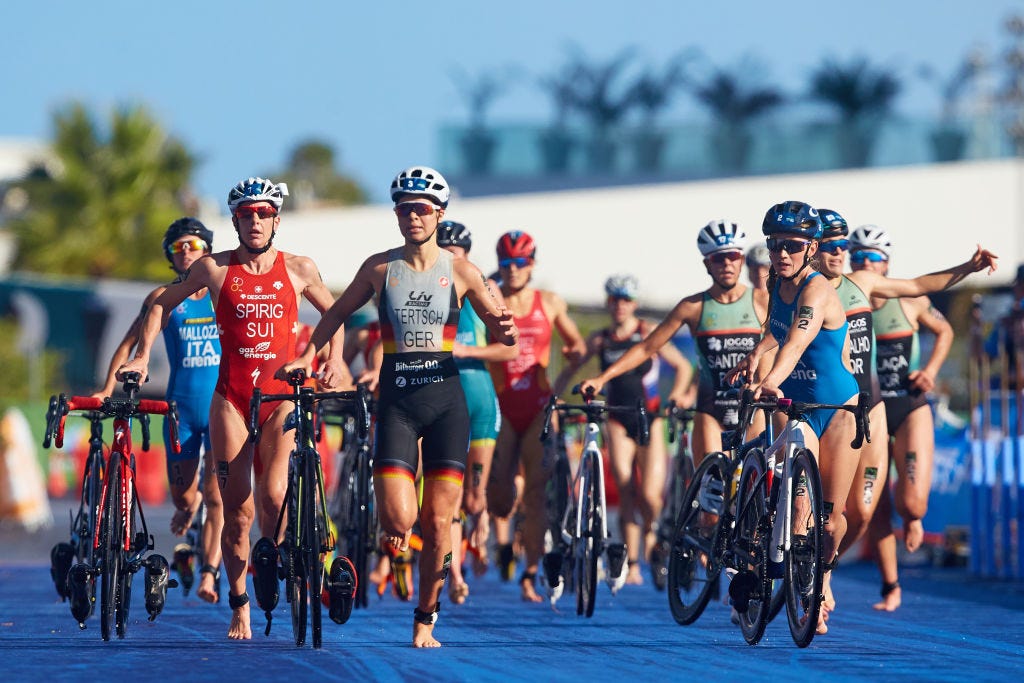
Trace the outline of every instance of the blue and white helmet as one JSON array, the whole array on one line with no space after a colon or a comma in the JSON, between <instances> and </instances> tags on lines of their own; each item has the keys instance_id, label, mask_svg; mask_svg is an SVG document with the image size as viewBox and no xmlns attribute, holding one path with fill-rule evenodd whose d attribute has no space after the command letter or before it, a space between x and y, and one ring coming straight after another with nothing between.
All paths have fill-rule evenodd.
<instances>
[{"instance_id":1,"label":"blue and white helmet","mask_svg":"<svg viewBox=\"0 0 1024 683\"><path fill-rule=\"evenodd\" d=\"M393 179L390 189L390 195L393 202L401 194L427 197L443 208L447 207L450 197L450 188L448 183L438 171L432 168L424 166L413 166L402 171Z\"/></svg>"},{"instance_id":2,"label":"blue and white helmet","mask_svg":"<svg viewBox=\"0 0 1024 683\"><path fill-rule=\"evenodd\" d=\"M632 300L636 299L639 287L638 279L631 275L611 275L605 282L604 288L607 296Z\"/></svg>"},{"instance_id":3,"label":"blue and white helmet","mask_svg":"<svg viewBox=\"0 0 1024 683\"><path fill-rule=\"evenodd\" d=\"M768 210L762 224L762 231L764 235L769 237L775 234L794 234L810 239L820 239L823 231L823 226L817 210L809 204L797 201L787 201L775 205Z\"/></svg>"},{"instance_id":4,"label":"blue and white helmet","mask_svg":"<svg viewBox=\"0 0 1024 683\"><path fill-rule=\"evenodd\" d=\"M240 204L264 201L273 205L275 209L280 210L285 196L289 195L286 183L275 184L271 180L258 177L250 177L241 181L230 190L227 202L229 210L233 213Z\"/></svg>"},{"instance_id":5,"label":"blue and white helmet","mask_svg":"<svg viewBox=\"0 0 1024 683\"><path fill-rule=\"evenodd\" d=\"M730 222L723 219L718 219L710 222L699 231L697 245L702 255L706 257L714 253L724 251L743 251L746 240L746 235L734 222Z\"/></svg>"}]
</instances>

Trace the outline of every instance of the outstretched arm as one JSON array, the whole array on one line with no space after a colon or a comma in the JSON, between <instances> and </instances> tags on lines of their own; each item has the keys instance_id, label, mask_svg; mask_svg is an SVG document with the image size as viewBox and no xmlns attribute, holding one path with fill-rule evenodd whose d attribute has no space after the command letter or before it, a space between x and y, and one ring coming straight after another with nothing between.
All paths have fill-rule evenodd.
<instances>
[{"instance_id":1,"label":"outstretched arm","mask_svg":"<svg viewBox=\"0 0 1024 683\"><path fill-rule=\"evenodd\" d=\"M973 273L987 269L990 274L997 269L997 256L978 245L975 252L970 259L956 266L937 272L919 276L909 280L889 278L879 275L867 280L871 290L865 294L886 298L916 297L944 290L960 282Z\"/></svg>"}]
</instances>

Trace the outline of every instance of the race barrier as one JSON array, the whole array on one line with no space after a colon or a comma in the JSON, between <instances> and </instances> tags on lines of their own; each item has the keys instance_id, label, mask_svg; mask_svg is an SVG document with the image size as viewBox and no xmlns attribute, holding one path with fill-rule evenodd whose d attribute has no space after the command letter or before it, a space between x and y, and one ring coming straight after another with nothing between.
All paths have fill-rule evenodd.
<instances>
[{"instance_id":1,"label":"race barrier","mask_svg":"<svg viewBox=\"0 0 1024 683\"><path fill-rule=\"evenodd\" d=\"M1020 395L1021 375L1024 370L1024 341L1019 324L1001 324L997 328L987 350L982 342L979 323L973 327L968 379L971 414L969 437L971 483L970 571L975 576L1020 580L1024 574L1024 437L1022 433L1024 401Z\"/></svg>"}]
</instances>

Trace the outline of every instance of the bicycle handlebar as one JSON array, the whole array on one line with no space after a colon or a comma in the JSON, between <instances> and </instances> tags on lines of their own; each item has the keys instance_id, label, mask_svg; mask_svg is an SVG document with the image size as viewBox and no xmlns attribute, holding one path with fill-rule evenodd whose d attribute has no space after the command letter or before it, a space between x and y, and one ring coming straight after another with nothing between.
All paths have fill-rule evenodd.
<instances>
[{"instance_id":1,"label":"bicycle handlebar","mask_svg":"<svg viewBox=\"0 0 1024 683\"><path fill-rule=\"evenodd\" d=\"M263 394L260 389L254 389L250 403L249 425L250 441L256 443L259 439L261 428L259 414L263 401L290 401L300 405L305 398L312 402L334 399L349 402L355 409L358 437L364 440L369 438L370 414L369 404L371 397L366 384L358 384L356 390L336 392L316 392L310 387L303 387L306 377L302 368L290 372L288 383L295 389L292 394ZM310 409L314 408L311 402Z\"/></svg>"},{"instance_id":2,"label":"bicycle handlebar","mask_svg":"<svg viewBox=\"0 0 1024 683\"><path fill-rule=\"evenodd\" d=\"M675 443L677 436L680 431L686 431L685 425L693 422L697 410L693 408L684 409L679 407L675 400L671 400L666 407L663 414L657 415L668 419L668 437L670 443ZM679 425L683 425L681 430Z\"/></svg>"},{"instance_id":3,"label":"bicycle handlebar","mask_svg":"<svg viewBox=\"0 0 1024 683\"><path fill-rule=\"evenodd\" d=\"M564 415L581 414L586 416L588 422L598 422L603 415L623 414L636 416L638 423L638 433L637 444L642 445L648 445L650 438L650 434L647 409L644 401L641 397L634 406L609 406L603 401L597 401L592 398L593 394L589 391L583 404L565 404L552 395L545 409L545 416L540 438L542 442L548 439L551 429L551 419L554 411ZM579 385L573 388L573 393L579 393ZM587 396L591 397L588 401Z\"/></svg>"},{"instance_id":4,"label":"bicycle handlebar","mask_svg":"<svg viewBox=\"0 0 1024 683\"><path fill-rule=\"evenodd\" d=\"M741 397L738 426L736 432L736 438L742 441L742 435L751 422L754 410L762 409L769 412L778 411L784 413L791 419L806 419L806 414L811 411L820 409L843 410L853 414L856 422L856 434L850 445L854 449L860 449L866 439L869 444L871 440L869 413L870 407L870 395L866 392L859 392L857 404L826 404L796 401L788 398L778 398L774 397L754 401L752 389L745 389Z\"/></svg>"},{"instance_id":5,"label":"bicycle handlebar","mask_svg":"<svg viewBox=\"0 0 1024 683\"><path fill-rule=\"evenodd\" d=\"M162 401L147 399L134 399L129 391L129 398L120 399L74 396L69 397L64 394L51 398L47 414L47 425L43 443L44 448L49 448L51 440L56 447L62 448L64 444L64 435L67 416L73 411L90 411L109 417L128 419L138 416L142 422L143 442L142 450L149 451L149 425L148 416L152 414L165 415L169 425L171 441L171 448L174 453L180 453L181 448L178 436L178 419L175 401ZM93 415L84 415L91 419Z\"/></svg>"}]
</instances>

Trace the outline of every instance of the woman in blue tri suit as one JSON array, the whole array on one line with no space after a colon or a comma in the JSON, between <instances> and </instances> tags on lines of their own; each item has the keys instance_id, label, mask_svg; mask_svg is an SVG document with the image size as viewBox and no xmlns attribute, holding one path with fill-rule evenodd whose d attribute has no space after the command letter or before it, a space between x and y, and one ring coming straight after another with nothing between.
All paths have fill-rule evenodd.
<instances>
[{"instance_id":1,"label":"woman in blue tri suit","mask_svg":"<svg viewBox=\"0 0 1024 683\"><path fill-rule=\"evenodd\" d=\"M212 301L208 290L204 289L186 298L172 310L164 322L163 335L170 368L166 398L177 402L181 452L175 455L171 449L168 422L164 421L168 481L175 512L171 520L171 531L180 537L186 533L201 503L205 501L206 509L203 533L203 557L206 561L201 568L197 596L208 602L218 602L223 514L220 491L216 478L212 476L213 465L209 426L209 407L218 375L221 349ZM193 263L212 250L213 233L196 218L186 217L174 221L166 230L162 245L165 255L178 277L186 273ZM162 285L148 295L138 316L113 354L104 387L93 395L101 397L110 396L116 387L115 371L127 360L138 342L142 324L152 303L166 289ZM199 491L199 459L204 452L207 475ZM176 546L176 562L188 561L188 546Z\"/></svg>"},{"instance_id":2,"label":"woman in blue tri suit","mask_svg":"<svg viewBox=\"0 0 1024 683\"><path fill-rule=\"evenodd\" d=\"M760 360L769 350L778 349L772 366L753 387L755 396L769 395L816 403L851 404L856 403L858 388L849 360L850 347L846 314L833 286L812 266L822 234L822 225L816 209L802 202L788 201L773 206L764 217L762 229L771 258L769 332L728 376L727 380L740 376L752 381ZM827 633L828 604L834 604L830 588L831 574L839 545L846 531L846 520L842 513L860 457L850 446L856 430L854 415L844 411L813 410L808 423L813 433L803 430L808 448L817 455L821 475L824 519L825 595L817 632Z\"/></svg>"}]
</instances>

